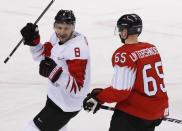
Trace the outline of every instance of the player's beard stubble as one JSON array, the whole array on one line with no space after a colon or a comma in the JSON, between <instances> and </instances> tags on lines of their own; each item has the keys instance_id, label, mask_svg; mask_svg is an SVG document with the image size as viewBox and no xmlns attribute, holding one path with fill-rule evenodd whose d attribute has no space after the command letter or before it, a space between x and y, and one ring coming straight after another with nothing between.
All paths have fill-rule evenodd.
<instances>
[{"instance_id":1,"label":"player's beard stubble","mask_svg":"<svg viewBox=\"0 0 182 131\"><path fill-rule=\"evenodd\" d=\"M72 37L73 32L70 34L63 34L61 35L56 33L57 36L59 40L59 44L63 44L67 41Z\"/></svg>"}]
</instances>

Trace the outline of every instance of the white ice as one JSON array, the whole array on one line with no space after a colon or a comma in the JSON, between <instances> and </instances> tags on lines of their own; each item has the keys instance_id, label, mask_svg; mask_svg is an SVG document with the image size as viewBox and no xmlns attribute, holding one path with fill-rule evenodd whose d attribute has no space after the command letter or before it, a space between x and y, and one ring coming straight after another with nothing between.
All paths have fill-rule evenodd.
<instances>
[{"instance_id":1,"label":"white ice","mask_svg":"<svg viewBox=\"0 0 182 131\"><path fill-rule=\"evenodd\" d=\"M118 36L114 36L114 28L117 20L122 14L129 13L137 13L142 17L144 25L143 33L140 37L140 40L150 42L157 46L162 56L165 74L165 80L170 102L170 117L180 119L182 119L182 68L182 17L181 13L182 7L182 0L108 0L56 0L54 4L38 24L41 36L41 41L44 42L48 40L53 30L54 17L59 9L73 9L77 18L76 30L86 35L88 39L91 51L92 61L92 84L91 88L100 87L105 87L110 84L113 72L111 61L112 52L120 46L120 41ZM28 47L21 45L7 64L2 63L22 37L18 31L28 22L34 22L50 0L0 0L0 131L21 131L26 125L41 109L45 103L47 91L47 80L38 75L38 64L32 60ZM108 131L110 121L112 113L111 111L100 110L96 115L89 114L83 111L68 124L69 131ZM169 122L163 122L160 127L156 128L156 131L182 131L182 125Z\"/></svg>"}]
</instances>

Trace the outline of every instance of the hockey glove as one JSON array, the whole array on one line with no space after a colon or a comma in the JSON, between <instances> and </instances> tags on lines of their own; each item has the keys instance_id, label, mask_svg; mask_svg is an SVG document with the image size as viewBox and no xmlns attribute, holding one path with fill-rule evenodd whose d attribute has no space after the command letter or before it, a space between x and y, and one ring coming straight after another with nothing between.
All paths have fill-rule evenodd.
<instances>
[{"instance_id":1,"label":"hockey glove","mask_svg":"<svg viewBox=\"0 0 182 131\"><path fill-rule=\"evenodd\" d=\"M20 31L22 35L24 40L24 44L30 46L35 46L40 43L40 37L39 33L38 26L31 23L27 23L27 25L20 30L22 31Z\"/></svg>"},{"instance_id":2,"label":"hockey glove","mask_svg":"<svg viewBox=\"0 0 182 131\"><path fill-rule=\"evenodd\" d=\"M45 57L45 59L40 62L39 67L39 74L50 79L53 83L58 80L58 79L60 76L62 72L62 68L58 66L57 65L54 61L54 60L51 59L47 57Z\"/></svg>"},{"instance_id":3,"label":"hockey glove","mask_svg":"<svg viewBox=\"0 0 182 131\"><path fill-rule=\"evenodd\" d=\"M83 102L83 106L84 110L88 111L88 112L92 111L94 115L98 110L99 110L101 105L99 101L97 100L96 96L99 92L103 90L104 89L98 88L94 89L93 89L91 93L88 94L86 98L85 98Z\"/></svg>"}]
</instances>

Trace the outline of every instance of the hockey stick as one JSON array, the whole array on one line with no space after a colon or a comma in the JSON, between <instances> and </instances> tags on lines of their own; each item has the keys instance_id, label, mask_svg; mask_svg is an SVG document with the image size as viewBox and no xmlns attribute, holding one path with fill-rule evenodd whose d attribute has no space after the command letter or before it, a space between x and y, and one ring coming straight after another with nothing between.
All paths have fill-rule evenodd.
<instances>
[{"instance_id":1,"label":"hockey stick","mask_svg":"<svg viewBox=\"0 0 182 131\"><path fill-rule=\"evenodd\" d=\"M182 124L182 120L171 118L170 118L166 117L168 118L163 118L164 122L165 121L173 122L178 124Z\"/></svg>"},{"instance_id":2,"label":"hockey stick","mask_svg":"<svg viewBox=\"0 0 182 131\"><path fill-rule=\"evenodd\" d=\"M11 57L21 44L22 43L24 39L22 38L12 51L9 55L4 61L5 65ZM39 21L49 8L54 2L56 0L52 0L43 11L34 23L35 26Z\"/></svg>"},{"instance_id":3,"label":"hockey stick","mask_svg":"<svg viewBox=\"0 0 182 131\"><path fill-rule=\"evenodd\" d=\"M182 124L182 120L171 118L165 117L167 118L163 118L163 121L174 122L172 123ZM117 109L116 108L103 105L101 105L100 108L103 109L112 111L116 111Z\"/></svg>"}]
</instances>

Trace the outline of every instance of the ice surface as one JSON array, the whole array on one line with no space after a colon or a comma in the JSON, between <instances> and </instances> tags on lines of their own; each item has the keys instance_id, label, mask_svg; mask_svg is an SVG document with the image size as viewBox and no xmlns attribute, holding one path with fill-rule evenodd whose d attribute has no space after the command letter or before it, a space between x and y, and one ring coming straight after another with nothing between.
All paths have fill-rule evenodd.
<instances>
[{"instance_id":1,"label":"ice surface","mask_svg":"<svg viewBox=\"0 0 182 131\"><path fill-rule=\"evenodd\" d=\"M59 9L73 9L77 18L76 30L86 35L88 39L91 51L92 67L92 84L91 88L100 87L105 87L110 84L113 72L111 64L111 56L114 50L120 46L120 41L118 37L114 35L114 28L117 20L123 13L137 13L143 18L144 28L140 40L154 43L158 48L162 56L165 74L166 87L167 87L170 100L170 117L182 119L182 80L182 54L181 50L182 46L182 17L181 13L182 1L178 0L154 0L150 1L144 0L115 0L111 1L103 0L56 0L54 4L41 20L39 23L39 28L42 42L49 40L50 35L53 31L52 26L54 17ZM7 64L2 63L9 54L21 38L19 31L27 22L34 22L45 7L49 2L49 0L0 0L0 62L0 131L21 131L26 125L41 109L45 103L47 91L47 80L38 75L38 63L33 61L29 52L29 48L22 44ZM100 110L96 115L89 114L81 110L80 114L71 121L68 126L71 131L107 131L112 113L111 111ZM182 131L182 125L168 122L163 122L160 127L157 128L156 131Z\"/></svg>"}]
</instances>

